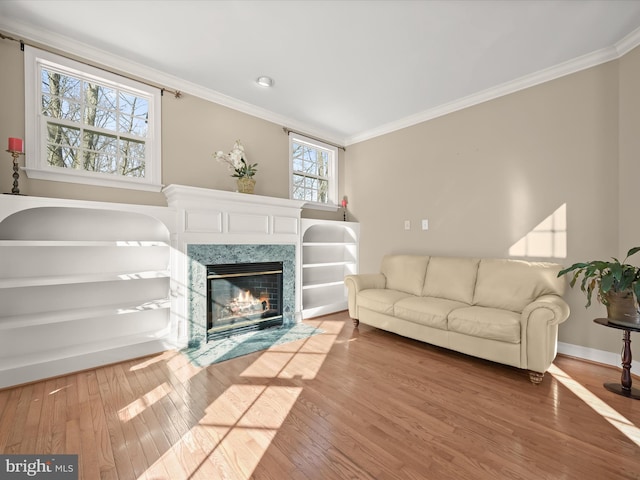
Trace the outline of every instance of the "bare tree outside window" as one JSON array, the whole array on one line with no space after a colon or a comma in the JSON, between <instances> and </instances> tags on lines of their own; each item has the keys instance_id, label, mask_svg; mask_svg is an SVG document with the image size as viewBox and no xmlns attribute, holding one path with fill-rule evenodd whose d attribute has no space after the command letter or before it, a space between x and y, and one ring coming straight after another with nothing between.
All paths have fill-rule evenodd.
<instances>
[{"instance_id":1,"label":"bare tree outside window","mask_svg":"<svg viewBox=\"0 0 640 480\"><path fill-rule=\"evenodd\" d=\"M328 203L328 198L330 158L330 152L324 150L318 147L293 141L292 146L293 188L292 195L293 199L302 200L319 203Z\"/></svg>"},{"instance_id":2,"label":"bare tree outside window","mask_svg":"<svg viewBox=\"0 0 640 480\"><path fill-rule=\"evenodd\" d=\"M42 115L46 117L47 137L47 162L50 166L123 176L145 178L145 167L146 139L148 132L149 100L135 94L66 74L47 68L41 68L41 97Z\"/></svg>"},{"instance_id":3,"label":"bare tree outside window","mask_svg":"<svg viewBox=\"0 0 640 480\"><path fill-rule=\"evenodd\" d=\"M162 132L161 128L162 90L152 85L81 62L25 45L25 143L27 147L25 158L25 171L27 176L34 179L158 192L162 189Z\"/></svg>"}]
</instances>

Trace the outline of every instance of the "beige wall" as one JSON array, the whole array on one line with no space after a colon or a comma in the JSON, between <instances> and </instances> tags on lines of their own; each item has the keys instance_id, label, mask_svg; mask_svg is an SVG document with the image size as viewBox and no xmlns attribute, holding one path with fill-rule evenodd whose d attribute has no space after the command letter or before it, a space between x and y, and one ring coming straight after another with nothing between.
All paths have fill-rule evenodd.
<instances>
[{"instance_id":1,"label":"beige wall","mask_svg":"<svg viewBox=\"0 0 640 480\"><path fill-rule=\"evenodd\" d=\"M162 181L165 185L178 184L231 191L235 191L236 183L225 166L213 160L212 153L218 150L229 151L236 139L240 139L244 145L248 160L252 163L258 163L256 194L285 198L289 196L288 136L279 125L219 105L187 94L178 99L168 93L162 97ZM16 42L0 40L0 63L3 67L0 94L2 109L0 113L0 141L5 142L10 135L24 138L24 78L23 55ZM20 177L20 192L34 196L155 205L167 205L163 193L152 193L126 189L86 186L76 184L46 181L29 180L23 172ZM11 157L6 153L5 166L0 168L0 191L5 192L11 191L12 182ZM305 209L302 216L313 218L340 219L340 212L322 212ZM339 172L344 172L343 163L344 152L339 150Z\"/></svg>"},{"instance_id":2,"label":"beige wall","mask_svg":"<svg viewBox=\"0 0 640 480\"><path fill-rule=\"evenodd\" d=\"M352 198L351 209L361 225L361 273L378 271L381 257L386 253L401 252L459 256L509 257L510 247L561 206L567 205L567 258L533 258L566 264L618 254L618 61L606 64L348 147L346 193ZM620 333L593 324L592 319L604 314L601 305L585 311L585 300L580 291L570 291L567 296L572 309L571 318L560 328L560 341L610 351L619 351ZM422 218L429 218L429 231L421 231L418 224ZM403 221L411 220L411 231L404 231Z\"/></svg>"},{"instance_id":3,"label":"beige wall","mask_svg":"<svg viewBox=\"0 0 640 480\"><path fill-rule=\"evenodd\" d=\"M636 48L620 59L620 109L619 132L620 138L619 147L619 225L620 239L619 254L624 255L631 247L640 246L640 214L638 210L640 189L640 57L640 48ZM640 252L630 259L631 263L640 266Z\"/></svg>"}]
</instances>

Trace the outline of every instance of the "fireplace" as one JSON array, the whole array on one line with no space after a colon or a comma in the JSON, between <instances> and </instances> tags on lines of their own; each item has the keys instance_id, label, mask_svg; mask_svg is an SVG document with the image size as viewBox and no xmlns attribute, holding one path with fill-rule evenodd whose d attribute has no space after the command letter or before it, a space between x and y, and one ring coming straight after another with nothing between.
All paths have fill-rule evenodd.
<instances>
[{"instance_id":1,"label":"fireplace","mask_svg":"<svg viewBox=\"0 0 640 480\"><path fill-rule=\"evenodd\" d=\"M207 265L207 340L224 337L253 330L283 325L283 262L253 262L251 263L240 263Z\"/></svg>"},{"instance_id":2,"label":"fireplace","mask_svg":"<svg viewBox=\"0 0 640 480\"><path fill-rule=\"evenodd\" d=\"M211 307L208 291L210 287L208 277L207 266L218 265L277 262L282 265L282 287L281 291L282 299L280 306L283 326L289 326L296 323L296 284L297 280L296 271L296 246L292 244L188 244L187 249L188 264L187 281L189 287L188 302L188 347L197 347L209 339L208 331L213 327L209 324L208 311Z\"/></svg>"}]
</instances>

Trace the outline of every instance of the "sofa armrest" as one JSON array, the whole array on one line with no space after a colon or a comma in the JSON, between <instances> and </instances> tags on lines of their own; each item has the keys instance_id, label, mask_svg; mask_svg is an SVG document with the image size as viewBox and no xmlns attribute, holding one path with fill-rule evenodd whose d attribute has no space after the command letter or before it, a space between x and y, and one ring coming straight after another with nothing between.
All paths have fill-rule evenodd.
<instances>
[{"instance_id":1,"label":"sofa armrest","mask_svg":"<svg viewBox=\"0 0 640 480\"><path fill-rule=\"evenodd\" d=\"M358 319L357 302L357 293L362 290L369 289L383 289L386 285L386 278L383 274L380 273L376 274L367 274L347 275L344 280L345 285L348 289L348 306L350 318Z\"/></svg>"},{"instance_id":2,"label":"sofa armrest","mask_svg":"<svg viewBox=\"0 0 640 480\"><path fill-rule=\"evenodd\" d=\"M569 318L570 311L569 306L562 297L555 295L543 295L524 308L521 319L522 364L531 371L543 373L547 370L555 358L557 351L557 339L558 325Z\"/></svg>"},{"instance_id":3,"label":"sofa armrest","mask_svg":"<svg viewBox=\"0 0 640 480\"><path fill-rule=\"evenodd\" d=\"M530 318L535 311L539 309L547 309L551 315L547 320L549 325L557 325L565 321L569 317L570 311L569 307L565 300L559 296L555 295L543 295L525 307L522 313L523 318Z\"/></svg>"}]
</instances>

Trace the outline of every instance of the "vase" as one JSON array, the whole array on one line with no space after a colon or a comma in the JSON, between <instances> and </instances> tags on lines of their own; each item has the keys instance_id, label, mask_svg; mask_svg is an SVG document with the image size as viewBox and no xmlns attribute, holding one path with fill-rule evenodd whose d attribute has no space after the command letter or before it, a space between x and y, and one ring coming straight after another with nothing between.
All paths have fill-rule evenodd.
<instances>
[{"instance_id":1,"label":"vase","mask_svg":"<svg viewBox=\"0 0 640 480\"><path fill-rule=\"evenodd\" d=\"M638 309L638 303L632 291L627 290L620 292L609 291L606 295L606 303L608 322L621 325L628 325L640 327L640 313Z\"/></svg>"},{"instance_id":2,"label":"vase","mask_svg":"<svg viewBox=\"0 0 640 480\"><path fill-rule=\"evenodd\" d=\"M253 194L256 181L255 179L248 177L241 177L237 179L237 184L238 192L243 193Z\"/></svg>"}]
</instances>

